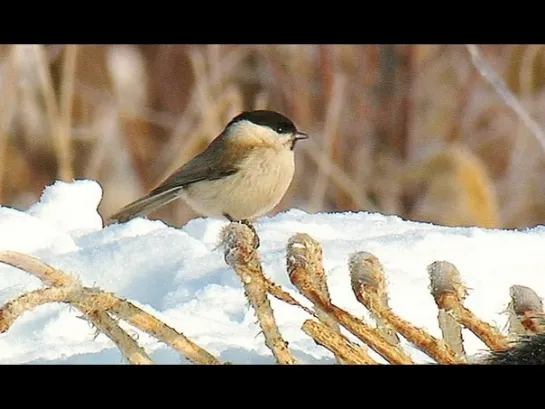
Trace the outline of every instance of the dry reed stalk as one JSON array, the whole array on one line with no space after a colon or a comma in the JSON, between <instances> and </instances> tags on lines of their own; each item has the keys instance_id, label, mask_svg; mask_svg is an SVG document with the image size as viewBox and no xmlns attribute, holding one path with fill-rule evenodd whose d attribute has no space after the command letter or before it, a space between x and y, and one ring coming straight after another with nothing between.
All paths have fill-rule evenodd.
<instances>
[{"instance_id":1,"label":"dry reed stalk","mask_svg":"<svg viewBox=\"0 0 545 409\"><path fill-rule=\"evenodd\" d=\"M510 91L505 82L488 64L481 55L477 46L472 44L467 44L466 47L470 55L472 63L482 76L494 89L498 95L503 101L517 116L521 121L532 133L539 143L541 148L545 151L545 132L538 122L532 118L531 114L527 110L514 94Z\"/></svg>"},{"instance_id":2,"label":"dry reed stalk","mask_svg":"<svg viewBox=\"0 0 545 409\"><path fill-rule=\"evenodd\" d=\"M3 65L0 80L1 91L0 106L0 203L4 202L3 192L4 188L4 174L6 171L6 163L10 124L15 113L15 109L17 105L17 89L15 85L18 81L18 75L17 58L18 50L16 45L10 47L6 60Z\"/></svg>"},{"instance_id":3,"label":"dry reed stalk","mask_svg":"<svg viewBox=\"0 0 545 409\"><path fill-rule=\"evenodd\" d=\"M224 257L226 262L237 274L242 282L247 299L254 309L265 338L265 343L271 351L279 364L295 364L296 360L288 349L286 341L282 337L275 320L273 312L267 295L268 285L263 273L259 257L254 246L256 236L249 227L241 223L234 222L227 225L221 233L221 241L224 248Z\"/></svg>"},{"instance_id":4,"label":"dry reed stalk","mask_svg":"<svg viewBox=\"0 0 545 409\"><path fill-rule=\"evenodd\" d=\"M97 296L97 301L106 309L110 311L137 328L149 334L178 351L193 363L205 365L218 365L222 364L214 356L182 334L140 308L125 300L119 298L111 294L103 293Z\"/></svg>"},{"instance_id":5,"label":"dry reed stalk","mask_svg":"<svg viewBox=\"0 0 545 409\"><path fill-rule=\"evenodd\" d=\"M148 122L142 118L147 103L148 85L148 79L145 62L139 48L133 45L115 45L107 47L106 56L106 65L109 78L111 82L116 103L117 121L121 130L120 134L129 156L133 171L139 183L139 188L145 191L155 186L149 176L148 165L153 159L152 153L156 146L153 139L150 135L151 130Z\"/></svg>"},{"instance_id":6,"label":"dry reed stalk","mask_svg":"<svg viewBox=\"0 0 545 409\"><path fill-rule=\"evenodd\" d=\"M322 148L315 141L308 139L301 146L301 150L311 159L316 163L319 171L328 175L336 188L344 192L354 205L356 208L370 210L377 209L376 205L373 204L361 190L361 186L354 182L353 178L323 153Z\"/></svg>"},{"instance_id":7,"label":"dry reed stalk","mask_svg":"<svg viewBox=\"0 0 545 409\"><path fill-rule=\"evenodd\" d=\"M71 293L80 292L82 288L78 285L72 285L63 287L51 287L43 288L26 293L7 302L0 309L0 333L6 333L19 316L26 312L46 303L57 302L67 303ZM134 364L152 364L154 363L146 353L143 348L138 345L135 340L128 335L109 315L96 312L92 312L88 314L93 317L93 324L114 342L128 362Z\"/></svg>"},{"instance_id":8,"label":"dry reed stalk","mask_svg":"<svg viewBox=\"0 0 545 409\"><path fill-rule=\"evenodd\" d=\"M319 243L308 235L303 233L299 233L293 238L301 245L305 247L307 267L307 273L313 287L313 291L317 293L326 304L331 304L331 299L327 283L326 275L323 266L323 254L322 249ZM313 303L317 318L330 329L340 334L340 327L336 320L321 308L320 304L311 300ZM337 362L343 363L340 357L336 356Z\"/></svg>"},{"instance_id":9,"label":"dry reed stalk","mask_svg":"<svg viewBox=\"0 0 545 409\"><path fill-rule=\"evenodd\" d=\"M195 123L198 117L202 124L201 112L202 108L199 101L200 96L196 89L198 85L194 85L187 103L183 112L173 128L172 135L160 154L156 164L152 166L153 173L162 173L161 179L169 175L176 166L187 161L191 155L202 141L203 133L196 134L193 130L196 128ZM249 53L250 47L244 47L240 48L235 47L232 51L221 55L221 75L217 82L210 80L211 87L218 87L219 82L225 82L224 78L235 73ZM165 170L160 171L157 167L165 163L173 163L172 167ZM216 136L212 133L203 135L209 138ZM197 73L194 66L193 67L195 78L197 78ZM194 60L190 62L194 65Z\"/></svg>"},{"instance_id":10,"label":"dry reed stalk","mask_svg":"<svg viewBox=\"0 0 545 409\"><path fill-rule=\"evenodd\" d=\"M48 58L43 45L33 45L36 58L38 75L41 83L43 95L50 127L51 136L53 141L57 158L58 168L57 175L61 180L68 181L73 178L64 178L67 176L73 175L71 167L67 160L71 154L65 150L70 146L69 141L63 140L66 136L61 129L61 122L57 100L49 65Z\"/></svg>"},{"instance_id":11,"label":"dry reed stalk","mask_svg":"<svg viewBox=\"0 0 545 409\"><path fill-rule=\"evenodd\" d=\"M312 320L306 320L302 327L303 331L308 335L313 338L316 343L324 347L333 353L340 360L345 364L367 364L376 365L378 363L372 359L362 347L352 342L342 335L323 324Z\"/></svg>"},{"instance_id":12,"label":"dry reed stalk","mask_svg":"<svg viewBox=\"0 0 545 409\"><path fill-rule=\"evenodd\" d=\"M339 154L338 150L338 135L341 123L341 115L345 100L346 78L340 74L335 75L326 111L326 115L323 132L323 143L328 160L334 163L338 163L338 158ZM323 209L329 180L329 175L325 172L320 172L316 177L313 189L307 206L310 211L319 211Z\"/></svg>"},{"instance_id":13,"label":"dry reed stalk","mask_svg":"<svg viewBox=\"0 0 545 409\"><path fill-rule=\"evenodd\" d=\"M121 318L140 329L158 338L181 353L193 362L200 364L221 364L216 358L178 332L136 306L111 294L100 292L94 289L82 287L81 291L76 293L69 293L70 297L66 300L77 308L98 328L104 329L109 327L111 323L106 311L110 310ZM0 251L0 261L11 266L18 268L34 275L48 285L56 287L65 287L79 285L76 280L62 271L54 268L33 257L21 253L5 251Z\"/></svg>"},{"instance_id":14,"label":"dry reed stalk","mask_svg":"<svg viewBox=\"0 0 545 409\"><path fill-rule=\"evenodd\" d=\"M288 242L286 254L287 267L290 280L298 289L303 295L329 315L334 318L344 327L354 335L363 341L390 363L395 364L414 364L408 355L397 346L393 345L378 332L356 317L331 303L326 300L320 292L316 291L312 276L309 272L312 267L310 261L313 257L308 251L313 249L306 246L305 235L298 234L291 237Z\"/></svg>"},{"instance_id":15,"label":"dry reed stalk","mask_svg":"<svg viewBox=\"0 0 545 409\"><path fill-rule=\"evenodd\" d=\"M296 306L304 310L305 312L314 317L317 317L317 313L301 304L288 293L280 286L274 283L265 277L266 282L267 286L267 290L271 295L280 300L290 305Z\"/></svg>"},{"instance_id":16,"label":"dry reed stalk","mask_svg":"<svg viewBox=\"0 0 545 409\"><path fill-rule=\"evenodd\" d=\"M352 254L349 259L349 267L352 289L358 301L363 304L360 294L361 291L368 291L376 294L377 302L384 308L389 309L387 291L384 270L379 260L373 255L364 251ZM371 316L376 321L378 331L394 345L398 345L400 341L395 329L387 322L378 315L376 311L370 309Z\"/></svg>"},{"instance_id":17,"label":"dry reed stalk","mask_svg":"<svg viewBox=\"0 0 545 409\"><path fill-rule=\"evenodd\" d=\"M27 272L35 276L48 286L55 287L61 287L70 286L78 284L76 279L62 271L54 268L34 257L22 253L10 251L0 251L0 262Z\"/></svg>"},{"instance_id":18,"label":"dry reed stalk","mask_svg":"<svg viewBox=\"0 0 545 409\"><path fill-rule=\"evenodd\" d=\"M508 342L498 329L476 317L475 314L463 306L463 299L468 292L459 279L460 275L456 267L451 263L444 261L435 261L429 265L427 269L430 277L430 287L431 293L439 309L442 309L449 313L464 326L470 330L492 350L502 350L508 348Z\"/></svg>"},{"instance_id":19,"label":"dry reed stalk","mask_svg":"<svg viewBox=\"0 0 545 409\"><path fill-rule=\"evenodd\" d=\"M514 285L510 287L510 293L511 301L509 305L509 309L511 313L509 321L510 325L510 332L519 335L528 335L545 332L545 328L539 321L534 318L544 313L542 299L531 288L520 285Z\"/></svg>"},{"instance_id":20,"label":"dry reed stalk","mask_svg":"<svg viewBox=\"0 0 545 409\"><path fill-rule=\"evenodd\" d=\"M79 290L81 287L77 285L72 286L58 287L51 287L43 288L29 292L6 302L0 309L0 333L4 333L9 330L17 318L25 312L33 309L41 305L53 302L63 302L71 292Z\"/></svg>"},{"instance_id":21,"label":"dry reed stalk","mask_svg":"<svg viewBox=\"0 0 545 409\"><path fill-rule=\"evenodd\" d=\"M77 51L77 45L72 45L65 46L64 53L64 61L62 71L62 80L60 94L60 104L59 121L56 135L59 152L59 175L62 180L70 180L74 178L73 163L73 157L71 143L72 115L74 95L74 86L76 69Z\"/></svg>"},{"instance_id":22,"label":"dry reed stalk","mask_svg":"<svg viewBox=\"0 0 545 409\"><path fill-rule=\"evenodd\" d=\"M438 317L439 326L443 336L443 339L449 347L453 350L456 355L457 359L467 362L467 357L464 348L462 334L462 327L457 319L448 311L442 308L439 308ZM449 281L453 287L458 288L458 295L462 301L466 295L466 290L461 283L461 279L457 270L448 270L448 276L441 278ZM432 286L437 284L434 283Z\"/></svg>"},{"instance_id":23,"label":"dry reed stalk","mask_svg":"<svg viewBox=\"0 0 545 409\"><path fill-rule=\"evenodd\" d=\"M384 307L377 293L364 284L362 287L356 289L356 296L369 310L373 310L378 316L389 324L400 334L413 344L420 350L441 364L457 364L464 362L456 357L455 353L443 340L435 338L422 329L403 319L393 312L390 308Z\"/></svg>"}]
</instances>

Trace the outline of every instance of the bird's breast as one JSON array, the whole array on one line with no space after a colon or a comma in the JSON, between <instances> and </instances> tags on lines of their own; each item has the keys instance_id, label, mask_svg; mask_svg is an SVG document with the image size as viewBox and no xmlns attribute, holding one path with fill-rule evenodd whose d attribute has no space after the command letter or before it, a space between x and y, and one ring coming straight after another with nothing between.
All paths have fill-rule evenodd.
<instances>
[{"instance_id":1,"label":"bird's breast","mask_svg":"<svg viewBox=\"0 0 545 409\"><path fill-rule=\"evenodd\" d=\"M293 151L286 149L279 150L270 148L259 147L252 151L239 165L239 169L236 173L218 180L198 182L187 187L184 196L186 202L198 212L206 216L219 217L226 213L236 220L255 218L273 209L281 200L289 187L294 175L294 155Z\"/></svg>"}]
</instances>

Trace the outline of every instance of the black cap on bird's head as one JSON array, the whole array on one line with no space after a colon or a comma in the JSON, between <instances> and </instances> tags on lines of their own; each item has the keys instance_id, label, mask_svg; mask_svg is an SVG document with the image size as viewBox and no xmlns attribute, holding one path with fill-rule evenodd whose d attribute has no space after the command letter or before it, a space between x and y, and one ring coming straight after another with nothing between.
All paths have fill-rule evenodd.
<instances>
[{"instance_id":1,"label":"black cap on bird's head","mask_svg":"<svg viewBox=\"0 0 545 409\"><path fill-rule=\"evenodd\" d=\"M232 119L227 126L228 127L240 121L246 120L255 124L267 127L273 130L279 134L292 134L295 139L304 139L308 138L308 135L299 131L291 120L285 116L277 112L268 110L256 110L252 111L246 111L241 113Z\"/></svg>"}]
</instances>

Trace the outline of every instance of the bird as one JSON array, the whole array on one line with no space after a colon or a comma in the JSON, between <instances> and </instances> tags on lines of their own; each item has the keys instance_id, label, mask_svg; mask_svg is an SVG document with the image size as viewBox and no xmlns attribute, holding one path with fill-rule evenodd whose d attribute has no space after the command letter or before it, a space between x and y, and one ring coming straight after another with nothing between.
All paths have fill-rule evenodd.
<instances>
[{"instance_id":1,"label":"bird","mask_svg":"<svg viewBox=\"0 0 545 409\"><path fill-rule=\"evenodd\" d=\"M180 197L196 212L204 217L225 218L231 222L238 222L246 224L255 232L252 222L257 218L271 211L284 197L293 179L295 170L295 157L294 150L297 142L309 137L307 133L299 131L291 119L281 113L270 110L253 110L241 112L230 120L220 134L200 153L181 166L156 187L144 196L128 204L108 219L112 222L123 223L140 216L144 216Z\"/></svg>"}]
</instances>

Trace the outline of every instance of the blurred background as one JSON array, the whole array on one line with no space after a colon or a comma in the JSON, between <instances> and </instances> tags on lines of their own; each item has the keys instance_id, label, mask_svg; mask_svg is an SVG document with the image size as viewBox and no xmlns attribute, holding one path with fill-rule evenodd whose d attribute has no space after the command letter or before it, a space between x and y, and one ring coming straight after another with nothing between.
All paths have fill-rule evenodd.
<instances>
[{"instance_id":1,"label":"blurred background","mask_svg":"<svg viewBox=\"0 0 545 409\"><path fill-rule=\"evenodd\" d=\"M0 205L24 209L38 200L44 187L56 180L93 179L100 183L105 193L99 209L104 218L160 183L169 173L202 150L233 116L243 110L269 108L291 116L298 128L312 136L297 146L297 175L287 195L273 213L295 206L309 212L330 211L374 211L446 225L519 228L545 223L545 154L539 142L473 65L468 50L461 45L0 45ZM538 123L545 123L545 47L541 45L479 45L480 53ZM182 201L176 201L148 216L177 226L196 216Z\"/></svg>"}]
</instances>

